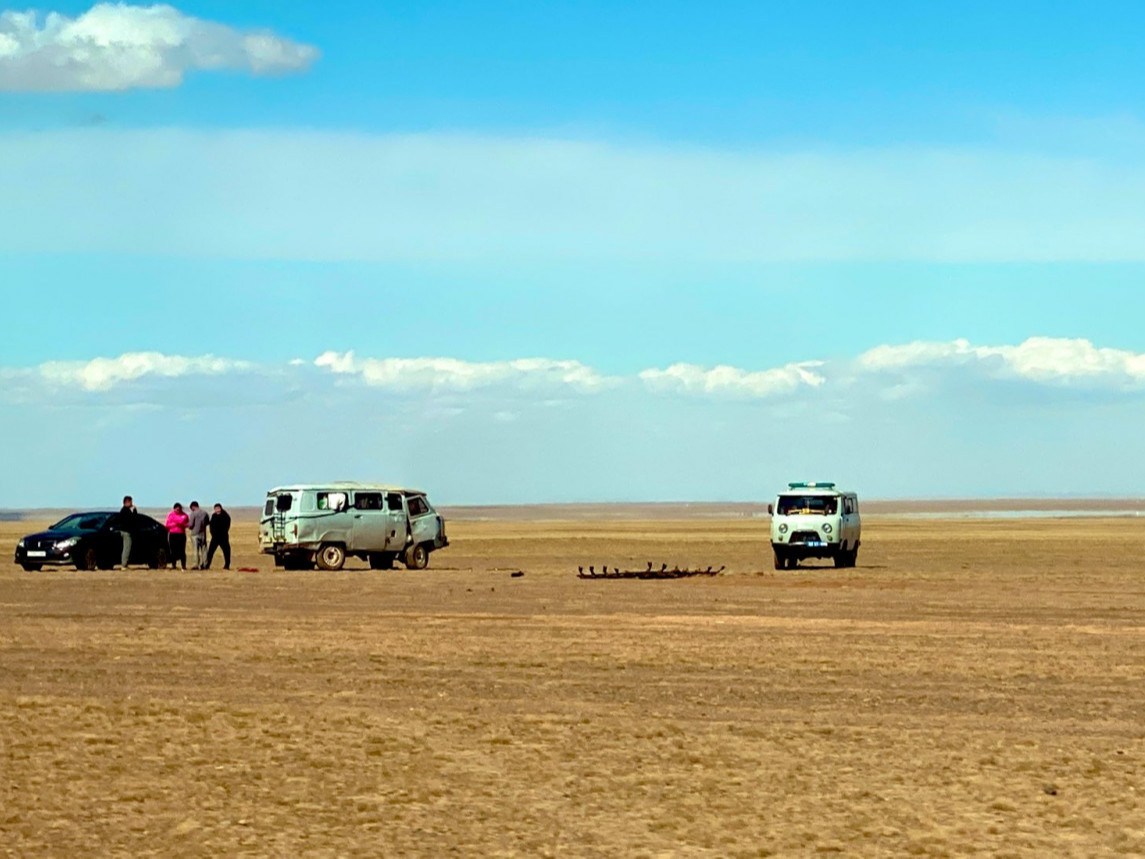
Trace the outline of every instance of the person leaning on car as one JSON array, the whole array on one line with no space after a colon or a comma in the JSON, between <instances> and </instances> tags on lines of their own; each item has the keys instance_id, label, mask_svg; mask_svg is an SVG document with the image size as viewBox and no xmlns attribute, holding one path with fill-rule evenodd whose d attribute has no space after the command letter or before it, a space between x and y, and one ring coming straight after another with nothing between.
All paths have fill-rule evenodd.
<instances>
[{"instance_id":1,"label":"person leaning on car","mask_svg":"<svg viewBox=\"0 0 1145 859\"><path fill-rule=\"evenodd\" d=\"M122 541L121 564L121 569L128 569L132 547L133 534L138 530L138 515L132 497L128 495L123 497L123 506L116 516L114 526L120 533Z\"/></svg>"}]
</instances>

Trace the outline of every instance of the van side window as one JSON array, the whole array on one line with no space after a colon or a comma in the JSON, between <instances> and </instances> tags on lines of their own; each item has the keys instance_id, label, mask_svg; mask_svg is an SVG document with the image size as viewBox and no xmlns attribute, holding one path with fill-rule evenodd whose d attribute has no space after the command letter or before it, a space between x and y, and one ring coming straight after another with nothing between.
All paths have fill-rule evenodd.
<instances>
[{"instance_id":1,"label":"van side window","mask_svg":"<svg viewBox=\"0 0 1145 859\"><path fill-rule=\"evenodd\" d=\"M425 499L420 496L409 496L408 503L409 513L411 517L422 515L428 512L428 505Z\"/></svg>"},{"instance_id":2,"label":"van side window","mask_svg":"<svg viewBox=\"0 0 1145 859\"><path fill-rule=\"evenodd\" d=\"M391 511L402 511L402 500L400 495L392 493L387 495L387 508Z\"/></svg>"},{"instance_id":3,"label":"van side window","mask_svg":"<svg viewBox=\"0 0 1145 859\"><path fill-rule=\"evenodd\" d=\"M317 509L321 510L336 511L340 511L346 509L347 503L347 497L345 493L341 492L320 492L316 494Z\"/></svg>"},{"instance_id":4,"label":"van side window","mask_svg":"<svg viewBox=\"0 0 1145 859\"><path fill-rule=\"evenodd\" d=\"M359 492L355 494L355 508L362 510L383 510L383 499L381 493L371 492Z\"/></svg>"}]
</instances>

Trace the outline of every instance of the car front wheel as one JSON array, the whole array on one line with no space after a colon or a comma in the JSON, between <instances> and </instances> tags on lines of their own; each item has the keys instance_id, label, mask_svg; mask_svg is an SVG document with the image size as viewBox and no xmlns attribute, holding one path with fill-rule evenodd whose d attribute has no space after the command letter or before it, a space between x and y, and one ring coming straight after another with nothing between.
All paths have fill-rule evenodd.
<instances>
[{"instance_id":1,"label":"car front wheel","mask_svg":"<svg viewBox=\"0 0 1145 859\"><path fill-rule=\"evenodd\" d=\"M428 561L429 553L424 545L418 544L408 548L403 559L405 566L409 569L415 569L420 570L425 569L428 565Z\"/></svg>"},{"instance_id":2,"label":"car front wheel","mask_svg":"<svg viewBox=\"0 0 1145 859\"><path fill-rule=\"evenodd\" d=\"M21 566L25 571L32 572L37 572L42 569L42 565L38 564L30 563L22 563Z\"/></svg>"}]
</instances>

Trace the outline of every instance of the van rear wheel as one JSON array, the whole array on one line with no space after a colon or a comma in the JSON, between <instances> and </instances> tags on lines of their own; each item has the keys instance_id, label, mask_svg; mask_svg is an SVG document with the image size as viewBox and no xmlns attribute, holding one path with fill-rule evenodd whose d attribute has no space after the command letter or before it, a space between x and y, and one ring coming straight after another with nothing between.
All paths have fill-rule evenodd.
<instances>
[{"instance_id":1,"label":"van rear wheel","mask_svg":"<svg viewBox=\"0 0 1145 859\"><path fill-rule=\"evenodd\" d=\"M786 565L787 559L784 553L777 550L774 553L774 568L778 570L784 569Z\"/></svg>"},{"instance_id":2,"label":"van rear wheel","mask_svg":"<svg viewBox=\"0 0 1145 859\"><path fill-rule=\"evenodd\" d=\"M335 544L325 544L320 549L317 555L317 564L320 569L331 571L335 571L339 570L343 567L345 560L345 550L341 545Z\"/></svg>"}]
</instances>

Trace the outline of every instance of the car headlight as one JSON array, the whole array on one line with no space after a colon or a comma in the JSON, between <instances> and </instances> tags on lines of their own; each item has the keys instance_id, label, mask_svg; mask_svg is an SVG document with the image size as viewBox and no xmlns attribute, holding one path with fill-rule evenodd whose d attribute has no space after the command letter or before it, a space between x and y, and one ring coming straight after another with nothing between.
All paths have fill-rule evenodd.
<instances>
[{"instance_id":1,"label":"car headlight","mask_svg":"<svg viewBox=\"0 0 1145 859\"><path fill-rule=\"evenodd\" d=\"M55 548L58 550L67 550L72 548L78 543L78 538L68 538L55 544Z\"/></svg>"},{"instance_id":2,"label":"car headlight","mask_svg":"<svg viewBox=\"0 0 1145 859\"><path fill-rule=\"evenodd\" d=\"M781 533L786 533L788 530L788 525L785 523L783 523L778 526L778 531Z\"/></svg>"},{"instance_id":3,"label":"car headlight","mask_svg":"<svg viewBox=\"0 0 1145 859\"><path fill-rule=\"evenodd\" d=\"M25 548L25 541L24 539L20 539L17 544L17 548Z\"/></svg>"},{"instance_id":4,"label":"car headlight","mask_svg":"<svg viewBox=\"0 0 1145 859\"><path fill-rule=\"evenodd\" d=\"M831 523L823 523L822 529L825 534L829 534L833 531Z\"/></svg>"}]
</instances>

